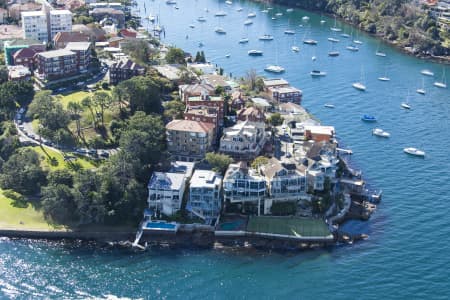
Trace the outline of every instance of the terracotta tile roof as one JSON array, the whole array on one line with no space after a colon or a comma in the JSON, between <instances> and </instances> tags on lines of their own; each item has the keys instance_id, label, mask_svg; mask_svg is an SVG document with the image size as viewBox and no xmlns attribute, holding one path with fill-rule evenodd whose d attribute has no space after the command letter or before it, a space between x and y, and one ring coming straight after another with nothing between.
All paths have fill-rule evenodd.
<instances>
[{"instance_id":1,"label":"terracotta tile roof","mask_svg":"<svg viewBox=\"0 0 450 300\"><path fill-rule=\"evenodd\" d=\"M215 125L211 123L187 120L174 120L172 121L166 125L166 129L169 130L182 131L193 132L208 133L212 131L214 129Z\"/></svg>"},{"instance_id":2,"label":"terracotta tile roof","mask_svg":"<svg viewBox=\"0 0 450 300\"><path fill-rule=\"evenodd\" d=\"M54 43L62 43L66 44L70 42L89 42L90 38L88 34L81 32L58 32L53 39Z\"/></svg>"}]
</instances>

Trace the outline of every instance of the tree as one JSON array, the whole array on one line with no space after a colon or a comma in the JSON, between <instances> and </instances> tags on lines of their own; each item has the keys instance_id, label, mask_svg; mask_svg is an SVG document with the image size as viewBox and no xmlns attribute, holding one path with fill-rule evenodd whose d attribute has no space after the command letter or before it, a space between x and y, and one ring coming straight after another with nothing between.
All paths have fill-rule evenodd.
<instances>
[{"instance_id":1,"label":"tree","mask_svg":"<svg viewBox=\"0 0 450 300\"><path fill-rule=\"evenodd\" d=\"M19 106L23 106L29 103L33 98L34 94L34 90L33 86L31 82L18 82L8 81L0 84L0 118L2 117L5 119L12 119L13 116L18 105Z\"/></svg>"},{"instance_id":2,"label":"tree","mask_svg":"<svg viewBox=\"0 0 450 300\"><path fill-rule=\"evenodd\" d=\"M102 126L104 126L104 113L105 109L109 108L112 102L111 96L108 93L101 91L97 92L95 92L92 98L93 104L98 107L100 108L100 117Z\"/></svg>"},{"instance_id":3,"label":"tree","mask_svg":"<svg viewBox=\"0 0 450 300\"><path fill-rule=\"evenodd\" d=\"M67 127L70 122L70 117L68 113L64 110L61 104L55 101L51 94L51 91L39 91L35 96L32 102L29 107L28 111L28 115L35 119L39 119L41 125L51 131L56 131L59 129L67 129Z\"/></svg>"},{"instance_id":4,"label":"tree","mask_svg":"<svg viewBox=\"0 0 450 300\"><path fill-rule=\"evenodd\" d=\"M184 103L179 100L171 100L173 101L166 102L164 106L164 116L167 121L170 121L174 119L182 119L183 115L184 112L186 107Z\"/></svg>"},{"instance_id":5,"label":"tree","mask_svg":"<svg viewBox=\"0 0 450 300\"><path fill-rule=\"evenodd\" d=\"M121 95L120 101L128 103L130 110L132 114L137 111L143 111L147 113L161 113L160 85L158 84L151 78L141 76L137 76L128 80L122 81L117 87L122 90L120 95Z\"/></svg>"},{"instance_id":6,"label":"tree","mask_svg":"<svg viewBox=\"0 0 450 300\"><path fill-rule=\"evenodd\" d=\"M38 193L40 189L40 187L45 181L46 176L40 165L39 157L36 152L31 149L25 148L18 151L9 158L2 166L0 174L0 187L3 189L11 189L25 195L34 195Z\"/></svg>"},{"instance_id":7,"label":"tree","mask_svg":"<svg viewBox=\"0 0 450 300\"><path fill-rule=\"evenodd\" d=\"M152 54L152 52L147 41L141 40L135 40L137 41L132 41L128 42L123 45L123 51L129 55L130 55L132 59L141 64L147 64L149 61L150 57Z\"/></svg>"},{"instance_id":8,"label":"tree","mask_svg":"<svg viewBox=\"0 0 450 300\"><path fill-rule=\"evenodd\" d=\"M58 223L66 224L71 222L75 220L77 215L76 212L76 206L72 189L66 185L62 184L54 184L46 186L42 190L42 196L41 200L43 212L46 217Z\"/></svg>"},{"instance_id":9,"label":"tree","mask_svg":"<svg viewBox=\"0 0 450 300\"><path fill-rule=\"evenodd\" d=\"M252 168L255 169L259 169L260 166L263 166L267 164L269 160L267 157L263 156L259 156L255 158L251 165Z\"/></svg>"},{"instance_id":10,"label":"tree","mask_svg":"<svg viewBox=\"0 0 450 300\"><path fill-rule=\"evenodd\" d=\"M220 172L218 173L224 174L229 165L233 162L233 159L227 155L223 154L213 153L215 152L209 152L208 154L207 152L205 159L210 165L215 172Z\"/></svg>"},{"instance_id":11,"label":"tree","mask_svg":"<svg viewBox=\"0 0 450 300\"><path fill-rule=\"evenodd\" d=\"M179 48L173 47L171 48L170 48L166 55L165 59L168 64L179 64L184 65L186 64L185 59L185 55L183 50Z\"/></svg>"},{"instance_id":12,"label":"tree","mask_svg":"<svg viewBox=\"0 0 450 300\"><path fill-rule=\"evenodd\" d=\"M284 120L281 115L280 113L273 113L269 118L268 120L271 125L273 126L277 126L282 125Z\"/></svg>"},{"instance_id":13,"label":"tree","mask_svg":"<svg viewBox=\"0 0 450 300\"><path fill-rule=\"evenodd\" d=\"M92 98L88 96L88 97L83 98L81 102L82 107L89 109L89 110L91 114L92 121L93 127L96 127L97 122L96 120L96 116L94 112L93 104L91 99Z\"/></svg>"},{"instance_id":14,"label":"tree","mask_svg":"<svg viewBox=\"0 0 450 300\"><path fill-rule=\"evenodd\" d=\"M256 86L257 74L255 69L251 69L246 72L245 81L248 86L250 90L255 90Z\"/></svg>"},{"instance_id":15,"label":"tree","mask_svg":"<svg viewBox=\"0 0 450 300\"><path fill-rule=\"evenodd\" d=\"M0 84L2 84L8 81L8 70L6 66L1 66L0 69Z\"/></svg>"},{"instance_id":16,"label":"tree","mask_svg":"<svg viewBox=\"0 0 450 300\"><path fill-rule=\"evenodd\" d=\"M79 103L70 101L72 102L70 102L68 103L67 108L70 114L71 119L74 120L75 120L76 124L77 135L80 139L81 135L81 123L80 125L81 114L83 111L83 107Z\"/></svg>"},{"instance_id":17,"label":"tree","mask_svg":"<svg viewBox=\"0 0 450 300\"><path fill-rule=\"evenodd\" d=\"M165 150L165 127L160 116L145 115L143 112L137 112L131 119L130 117L129 126L122 133L120 139L120 147L131 159L139 161L142 166L150 164L156 164L160 162Z\"/></svg>"}]
</instances>

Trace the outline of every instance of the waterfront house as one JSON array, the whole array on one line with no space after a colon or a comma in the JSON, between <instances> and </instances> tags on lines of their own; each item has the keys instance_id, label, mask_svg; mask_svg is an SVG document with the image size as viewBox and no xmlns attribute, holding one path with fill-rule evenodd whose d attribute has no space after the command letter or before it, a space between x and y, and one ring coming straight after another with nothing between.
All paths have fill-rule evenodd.
<instances>
[{"instance_id":1,"label":"waterfront house","mask_svg":"<svg viewBox=\"0 0 450 300\"><path fill-rule=\"evenodd\" d=\"M264 177L259 174L257 170L252 169L248 167L246 162L240 162L235 164L230 164L225 174L223 182L224 198L225 205L230 204L240 204L242 212L248 212L260 215L261 211L261 207L264 203L264 200L266 196L266 181Z\"/></svg>"},{"instance_id":2,"label":"waterfront house","mask_svg":"<svg viewBox=\"0 0 450 300\"><path fill-rule=\"evenodd\" d=\"M217 132L220 128L219 123L218 113L218 109L214 107L200 106L187 106L184 113L184 119L187 120L198 121L203 122L210 123L214 124L215 130L213 140L213 144L216 144Z\"/></svg>"},{"instance_id":3,"label":"waterfront house","mask_svg":"<svg viewBox=\"0 0 450 300\"><path fill-rule=\"evenodd\" d=\"M203 219L210 224L219 216L222 205L222 177L215 172L207 170L195 170L190 181L189 200L187 206L187 210L193 214Z\"/></svg>"},{"instance_id":4,"label":"waterfront house","mask_svg":"<svg viewBox=\"0 0 450 300\"><path fill-rule=\"evenodd\" d=\"M269 214L273 201L298 201L306 197L307 185L306 167L297 164L293 161L289 160L280 161L275 158L271 158L266 165L261 166L260 169L261 174L265 177L267 184L269 197L265 198L264 211L265 214Z\"/></svg>"},{"instance_id":5,"label":"waterfront house","mask_svg":"<svg viewBox=\"0 0 450 300\"><path fill-rule=\"evenodd\" d=\"M189 120L174 120L166 125L167 144L168 150L172 157L175 159L183 161L198 161L204 158L206 153L210 151L212 146L214 136L215 124Z\"/></svg>"},{"instance_id":6,"label":"waterfront house","mask_svg":"<svg viewBox=\"0 0 450 300\"><path fill-rule=\"evenodd\" d=\"M270 111L272 109L272 105L265 99L263 98L255 97L251 99L253 106L254 106L260 109L264 112Z\"/></svg>"},{"instance_id":7,"label":"waterfront house","mask_svg":"<svg viewBox=\"0 0 450 300\"><path fill-rule=\"evenodd\" d=\"M289 82L281 78L280 79L276 78L274 79L264 79L263 82L265 91L268 92L270 88L278 88L289 87Z\"/></svg>"},{"instance_id":8,"label":"waterfront house","mask_svg":"<svg viewBox=\"0 0 450 300\"><path fill-rule=\"evenodd\" d=\"M304 126L304 135L306 140L313 140L316 142L329 142L334 138L335 134L335 130L333 126L310 125L309 125L305 125L307 126Z\"/></svg>"},{"instance_id":9,"label":"waterfront house","mask_svg":"<svg viewBox=\"0 0 450 300\"><path fill-rule=\"evenodd\" d=\"M206 74L201 76L201 80L205 83L213 86L214 88L221 87L227 92L232 90L232 83L226 80L227 79L223 76L215 74Z\"/></svg>"},{"instance_id":10,"label":"waterfront house","mask_svg":"<svg viewBox=\"0 0 450 300\"><path fill-rule=\"evenodd\" d=\"M149 208L159 213L162 213L169 216L177 212L181 207L183 197L187 181L192 175L194 163L176 161L172 163L171 168L168 172L154 172L151 177L148 186L149 195L147 200Z\"/></svg>"},{"instance_id":11,"label":"waterfront house","mask_svg":"<svg viewBox=\"0 0 450 300\"><path fill-rule=\"evenodd\" d=\"M220 152L228 155L238 160L251 160L258 156L262 150L266 142L265 123L261 122L254 122L246 121L244 122L240 122L233 126L228 128L225 128L221 139L220 140Z\"/></svg>"},{"instance_id":12,"label":"waterfront house","mask_svg":"<svg viewBox=\"0 0 450 300\"><path fill-rule=\"evenodd\" d=\"M297 104L301 104L302 96L302 92L301 90L294 87L289 86L287 87L272 87L268 88L268 94L271 100L276 103L281 103L292 102Z\"/></svg>"}]
</instances>

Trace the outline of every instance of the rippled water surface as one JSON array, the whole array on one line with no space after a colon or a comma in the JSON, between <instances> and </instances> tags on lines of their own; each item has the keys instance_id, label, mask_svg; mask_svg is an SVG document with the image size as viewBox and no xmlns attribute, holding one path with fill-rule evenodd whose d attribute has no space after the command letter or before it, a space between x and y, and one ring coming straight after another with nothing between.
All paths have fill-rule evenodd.
<instances>
[{"instance_id":1,"label":"rippled water surface","mask_svg":"<svg viewBox=\"0 0 450 300\"><path fill-rule=\"evenodd\" d=\"M292 298L369 299L446 298L450 296L449 246L450 154L450 90L435 88L431 83L442 75L442 66L404 55L384 44L380 47L388 56L384 58L373 55L380 43L362 32L353 31L353 35L364 43L356 54L345 50L350 40L337 36L342 41L334 46L342 54L336 58L327 57L332 45L327 40L335 20L323 17L327 24L320 25L321 15L298 10L286 14L286 8L275 6L272 14L281 11L285 14L276 20L260 12L265 7L252 3L234 1L232 6L212 0L178 1L178 10L162 1L148 2L139 1L141 15L159 14L166 31L165 41L195 54L201 41L208 59L222 66L226 72L239 77L252 67L263 75L265 65L278 63L287 69L282 76L304 92L303 104L325 124L334 125L342 142L354 151L352 163L362 170L371 186L384 191L382 202L369 223L354 222L348 225L349 229L367 232L370 240L350 246L292 254L268 253L239 253L216 251L160 250L137 254L126 251L100 249L84 245L67 245L32 241L0 240L0 297L34 298L48 296L56 298L77 298L114 296L137 298ZM374 114L379 120L376 125L391 133L391 139L381 140L371 135L372 124L361 123L360 115ZM404 147L420 147L428 154L424 160L410 157L401 152ZM433 70L437 78L424 77L426 96L414 93L423 84L420 71L425 68ZM362 69L368 90L364 93L354 90L350 85L361 78ZM313 80L308 74L313 68L328 72L327 77ZM243 24L249 12L255 12L254 24L245 29ZM264 50L264 56L256 58L246 56L249 49ZM258 42L257 37L265 33L274 35L273 42ZM301 44L303 37L316 39L319 44L315 47ZM399 106L409 95L410 111L404 111ZM225 10L228 15L221 19L212 17L217 10ZM217 35L213 29L219 25L227 31L227 35ZM238 39L248 35L249 45L238 45ZM381 82L376 79L386 74L391 78L391 82ZM289 27L298 33L292 37L283 33ZM300 53L290 52L291 45L300 45ZM203 15L208 21L200 25L195 19ZM346 33L351 34L351 28L337 22ZM324 109L324 103L334 103L335 109ZM309 23L301 21L304 14L310 17ZM240 5L244 8L240 13L235 10ZM450 68L445 71L450 77Z\"/></svg>"}]
</instances>

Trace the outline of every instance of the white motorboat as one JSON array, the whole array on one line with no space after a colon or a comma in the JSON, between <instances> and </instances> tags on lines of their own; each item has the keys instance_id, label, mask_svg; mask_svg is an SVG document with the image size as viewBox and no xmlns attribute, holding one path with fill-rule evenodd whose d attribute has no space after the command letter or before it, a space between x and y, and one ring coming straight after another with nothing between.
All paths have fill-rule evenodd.
<instances>
[{"instance_id":1,"label":"white motorboat","mask_svg":"<svg viewBox=\"0 0 450 300\"><path fill-rule=\"evenodd\" d=\"M417 93L423 95L427 94L426 93L426 91L422 88L420 88L416 90Z\"/></svg>"},{"instance_id":2,"label":"white motorboat","mask_svg":"<svg viewBox=\"0 0 450 300\"><path fill-rule=\"evenodd\" d=\"M417 93L423 95L427 94L426 93L425 89L424 88L424 78L422 78L422 87L416 90Z\"/></svg>"},{"instance_id":3,"label":"white motorboat","mask_svg":"<svg viewBox=\"0 0 450 300\"><path fill-rule=\"evenodd\" d=\"M363 83L359 82L355 82L357 83L353 83L352 86L356 89L361 91L365 91L366 90L366 86Z\"/></svg>"},{"instance_id":4,"label":"white motorboat","mask_svg":"<svg viewBox=\"0 0 450 300\"><path fill-rule=\"evenodd\" d=\"M225 56L226 58L230 58L231 55L230 54L226 54Z\"/></svg>"},{"instance_id":5,"label":"white motorboat","mask_svg":"<svg viewBox=\"0 0 450 300\"><path fill-rule=\"evenodd\" d=\"M324 107L329 108L334 108L336 107L332 104L325 104Z\"/></svg>"},{"instance_id":6,"label":"white motorboat","mask_svg":"<svg viewBox=\"0 0 450 300\"><path fill-rule=\"evenodd\" d=\"M244 24L244 25L248 26L254 23L253 22L253 21L249 19L245 21Z\"/></svg>"},{"instance_id":7,"label":"white motorboat","mask_svg":"<svg viewBox=\"0 0 450 300\"><path fill-rule=\"evenodd\" d=\"M280 13L276 13L275 16L279 17L283 16L283 13L279 12Z\"/></svg>"},{"instance_id":8,"label":"white motorboat","mask_svg":"<svg viewBox=\"0 0 450 300\"><path fill-rule=\"evenodd\" d=\"M293 8L290 8L286 9L286 13L287 11L289 13L294 11L294 9Z\"/></svg>"},{"instance_id":9,"label":"white motorboat","mask_svg":"<svg viewBox=\"0 0 450 300\"><path fill-rule=\"evenodd\" d=\"M224 2L226 3L224 4L231 5L233 4L233 2L228 0Z\"/></svg>"},{"instance_id":10,"label":"white motorboat","mask_svg":"<svg viewBox=\"0 0 450 300\"><path fill-rule=\"evenodd\" d=\"M260 11L263 13L268 13L270 11L266 9L265 9Z\"/></svg>"},{"instance_id":11,"label":"white motorboat","mask_svg":"<svg viewBox=\"0 0 450 300\"><path fill-rule=\"evenodd\" d=\"M434 84L433 85L439 88L447 88L445 74L445 69L444 67L442 75L442 79L439 83L439 81L434 82Z\"/></svg>"},{"instance_id":12,"label":"white motorboat","mask_svg":"<svg viewBox=\"0 0 450 300\"><path fill-rule=\"evenodd\" d=\"M193 24L189 24L190 29L191 28L195 28L195 25Z\"/></svg>"},{"instance_id":13,"label":"white motorboat","mask_svg":"<svg viewBox=\"0 0 450 300\"><path fill-rule=\"evenodd\" d=\"M261 36L257 39L264 41L272 41L274 38L272 35L266 34Z\"/></svg>"},{"instance_id":14,"label":"white motorboat","mask_svg":"<svg viewBox=\"0 0 450 300\"><path fill-rule=\"evenodd\" d=\"M197 21L200 22L206 22L206 18L202 16L201 16L197 18Z\"/></svg>"},{"instance_id":15,"label":"white motorboat","mask_svg":"<svg viewBox=\"0 0 450 300\"><path fill-rule=\"evenodd\" d=\"M345 48L350 51L355 52L359 51L359 48L358 47L353 45L350 45Z\"/></svg>"},{"instance_id":16,"label":"white motorboat","mask_svg":"<svg viewBox=\"0 0 450 300\"><path fill-rule=\"evenodd\" d=\"M311 76L314 77L323 77L327 75L327 73L319 70L312 70L310 73Z\"/></svg>"},{"instance_id":17,"label":"white motorboat","mask_svg":"<svg viewBox=\"0 0 450 300\"><path fill-rule=\"evenodd\" d=\"M407 103L409 102L403 102L402 101L401 106L403 109L407 109L407 110L411 109L411 106Z\"/></svg>"},{"instance_id":18,"label":"white motorboat","mask_svg":"<svg viewBox=\"0 0 450 300\"><path fill-rule=\"evenodd\" d=\"M249 50L248 53L249 56L261 56L263 55L263 51L259 50Z\"/></svg>"},{"instance_id":19,"label":"white motorboat","mask_svg":"<svg viewBox=\"0 0 450 300\"><path fill-rule=\"evenodd\" d=\"M239 44L244 44L249 42L249 39L247 38L242 38L239 40Z\"/></svg>"},{"instance_id":20,"label":"white motorboat","mask_svg":"<svg viewBox=\"0 0 450 300\"><path fill-rule=\"evenodd\" d=\"M285 69L283 67L276 65L270 65L268 66L264 69L266 72L275 73L279 74L285 72Z\"/></svg>"},{"instance_id":21,"label":"white motorboat","mask_svg":"<svg viewBox=\"0 0 450 300\"><path fill-rule=\"evenodd\" d=\"M223 28L219 27L216 27L215 30L216 33L219 34L226 34L226 32Z\"/></svg>"},{"instance_id":22,"label":"white motorboat","mask_svg":"<svg viewBox=\"0 0 450 300\"><path fill-rule=\"evenodd\" d=\"M336 38L330 37L329 36L328 41L335 43L338 43L340 40Z\"/></svg>"},{"instance_id":23,"label":"white motorboat","mask_svg":"<svg viewBox=\"0 0 450 300\"><path fill-rule=\"evenodd\" d=\"M381 57L386 57L387 56L384 52L376 51L375 55Z\"/></svg>"},{"instance_id":24,"label":"white motorboat","mask_svg":"<svg viewBox=\"0 0 450 300\"><path fill-rule=\"evenodd\" d=\"M353 88L354 88L360 91L366 91L366 87L364 83L365 83L364 72L363 67L361 67L361 71L360 80L359 82L356 82L352 84Z\"/></svg>"},{"instance_id":25,"label":"white motorboat","mask_svg":"<svg viewBox=\"0 0 450 300\"><path fill-rule=\"evenodd\" d=\"M354 40L353 43L361 45L363 44L363 42L359 40Z\"/></svg>"},{"instance_id":26,"label":"white motorboat","mask_svg":"<svg viewBox=\"0 0 450 300\"><path fill-rule=\"evenodd\" d=\"M299 52L300 50L301 49L297 46L292 46L291 49L293 52Z\"/></svg>"},{"instance_id":27,"label":"white motorboat","mask_svg":"<svg viewBox=\"0 0 450 300\"><path fill-rule=\"evenodd\" d=\"M340 37L349 38L350 38L350 35L345 33L344 33L340 35L342 36Z\"/></svg>"},{"instance_id":28,"label":"white motorboat","mask_svg":"<svg viewBox=\"0 0 450 300\"><path fill-rule=\"evenodd\" d=\"M434 73L431 71L427 69L423 69L425 70L421 70L421 74L427 76L434 76Z\"/></svg>"},{"instance_id":29,"label":"white motorboat","mask_svg":"<svg viewBox=\"0 0 450 300\"><path fill-rule=\"evenodd\" d=\"M214 16L217 17L223 17L227 15L227 13L223 11L220 11L216 12Z\"/></svg>"},{"instance_id":30,"label":"white motorboat","mask_svg":"<svg viewBox=\"0 0 450 300\"><path fill-rule=\"evenodd\" d=\"M410 147L406 148L404 148L403 151L407 154L415 156L424 157L425 157L425 152L416 148Z\"/></svg>"},{"instance_id":31,"label":"white motorboat","mask_svg":"<svg viewBox=\"0 0 450 300\"><path fill-rule=\"evenodd\" d=\"M314 57L313 55L311 59L313 60L311 61L316 61L317 59L318 58L314 55Z\"/></svg>"},{"instance_id":32,"label":"white motorboat","mask_svg":"<svg viewBox=\"0 0 450 300\"><path fill-rule=\"evenodd\" d=\"M333 57L335 57L339 56L340 53L337 51L329 51L328 54L328 56Z\"/></svg>"},{"instance_id":33,"label":"white motorboat","mask_svg":"<svg viewBox=\"0 0 450 300\"><path fill-rule=\"evenodd\" d=\"M288 29L284 31L284 34L290 35L294 35L296 32L293 30Z\"/></svg>"},{"instance_id":34,"label":"white motorboat","mask_svg":"<svg viewBox=\"0 0 450 300\"><path fill-rule=\"evenodd\" d=\"M240 12L244 9L242 7L238 7L236 10L238 12Z\"/></svg>"},{"instance_id":35,"label":"white motorboat","mask_svg":"<svg viewBox=\"0 0 450 300\"><path fill-rule=\"evenodd\" d=\"M318 42L316 40L310 39L304 39L303 42L304 44L313 45L317 45Z\"/></svg>"},{"instance_id":36,"label":"white motorboat","mask_svg":"<svg viewBox=\"0 0 450 300\"><path fill-rule=\"evenodd\" d=\"M310 17L306 16L304 16L303 15L302 20L306 22L310 20Z\"/></svg>"},{"instance_id":37,"label":"white motorboat","mask_svg":"<svg viewBox=\"0 0 450 300\"><path fill-rule=\"evenodd\" d=\"M327 22L325 20L321 20L320 23L323 24Z\"/></svg>"},{"instance_id":38,"label":"white motorboat","mask_svg":"<svg viewBox=\"0 0 450 300\"><path fill-rule=\"evenodd\" d=\"M253 18L256 17L256 14L254 13L250 13L246 16L249 18Z\"/></svg>"},{"instance_id":39,"label":"white motorboat","mask_svg":"<svg viewBox=\"0 0 450 300\"><path fill-rule=\"evenodd\" d=\"M385 138L389 138L390 137L390 133L387 132L379 128L376 128L372 130L372 134L377 136Z\"/></svg>"},{"instance_id":40,"label":"white motorboat","mask_svg":"<svg viewBox=\"0 0 450 300\"><path fill-rule=\"evenodd\" d=\"M390 78L385 76L381 76L383 77L378 77L378 80L383 81L390 81Z\"/></svg>"},{"instance_id":41,"label":"white motorboat","mask_svg":"<svg viewBox=\"0 0 450 300\"><path fill-rule=\"evenodd\" d=\"M178 3L177 2L173 0L167 0L166 3L166 4L170 5L174 5Z\"/></svg>"},{"instance_id":42,"label":"white motorboat","mask_svg":"<svg viewBox=\"0 0 450 300\"><path fill-rule=\"evenodd\" d=\"M152 15L149 15L148 18L150 22L154 22L156 19L156 17Z\"/></svg>"}]
</instances>

